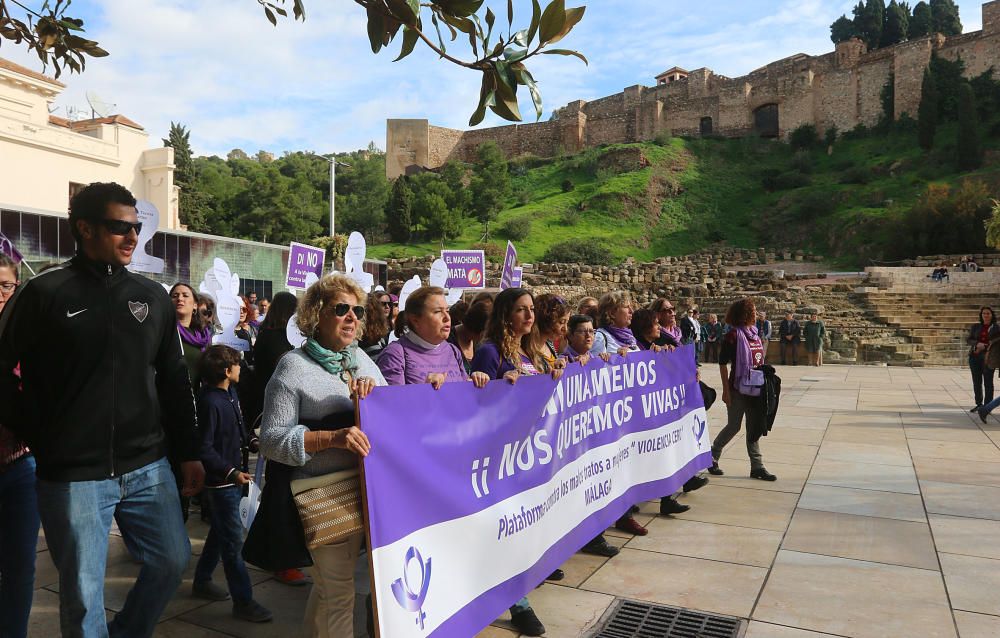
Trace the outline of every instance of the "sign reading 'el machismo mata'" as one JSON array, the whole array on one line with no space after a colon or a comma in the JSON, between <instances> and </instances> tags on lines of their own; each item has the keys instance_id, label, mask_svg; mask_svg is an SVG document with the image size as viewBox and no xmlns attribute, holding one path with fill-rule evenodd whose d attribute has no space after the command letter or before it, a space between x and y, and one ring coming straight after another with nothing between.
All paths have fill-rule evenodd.
<instances>
[{"instance_id":1,"label":"sign reading 'el machismo mata'","mask_svg":"<svg viewBox=\"0 0 1000 638\"><path fill-rule=\"evenodd\" d=\"M486 261L484 251L480 250L443 250L440 254L448 269L448 276L444 288L449 289L480 289L485 288Z\"/></svg>"},{"instance_id":2,"label":"sign reading 'el machismo mata'","mask_svg":"<svg viewBox=\"0 0 1000 638\"><path fill-rule=\"evenodd\" d=\"M315 279L307 276L311 273L316 279L321 278L325 259L325 251L322 249L291 241L288 262L288 267L286 281L286 287L294 289L304 289L308 287L307 280L312 281Z\"/></svg>"},{"instance_id":3,"label":"sign reading 'el machismo mata'","mask_svg":"<svg viewBox=\"0 0 1000 638\"><path fill-rule=\"evenodd\" d=\"M360 421L371 442L371 452L364 460L374 594L381 635L395 638L473 636L540 583L574 553L618 519L633 504L673 493L698 471L711 465L710 438L691 345L674 352L615 354L608 364L595 357L585 366L572 363L558 382L546 375L523 378L515 385L496 380L480 390L466 382L446 383L437 391L428 384L378 388L360 404Z\"/></svg>"}]
</instances>

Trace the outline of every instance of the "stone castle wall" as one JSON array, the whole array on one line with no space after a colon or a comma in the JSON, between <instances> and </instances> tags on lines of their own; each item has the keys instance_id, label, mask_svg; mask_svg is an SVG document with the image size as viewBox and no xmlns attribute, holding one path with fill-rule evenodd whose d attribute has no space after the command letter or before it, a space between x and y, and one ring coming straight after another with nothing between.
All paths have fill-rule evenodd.
<instances>
[{"instance_id":1,"label":"stone castle wall","mask_svg":"<svg viewBox=\"0 0 1000 638\"><path fill-rule=\"evenodd\" d=\"M762 107L776 105L778 113L778 137L784 137L801 124L813 124L821 133L833 125L843 132L861 124L872 127L881 118L881 91L892 76L894 80L896 118L906 113L915 118L921 95L922 75L934 52L948 59L963 59L968 77L978 75L994 66L1000 69L1000 0L983 4L983 30L946 38L938 34L869 52L858 39L840 43L834 52L819 56L799 54L772 63L739 78L730 78L699 68L683 80L653 87L637 85L624 89L621 93L588 102L576 101L558 110L555 119L543 122L462 131L431 126L427 120L387 120L387 177L394 178L405 173L408 167L436 168L451 159L472 161L479 143L495 141L509 157L530 154L546 157L605 144L651 140L661 133L688 136L701 135L702 122L710 118L712 134L733 137L760 132L755 126L755 112Z\"/></svg>"}]
</instances>

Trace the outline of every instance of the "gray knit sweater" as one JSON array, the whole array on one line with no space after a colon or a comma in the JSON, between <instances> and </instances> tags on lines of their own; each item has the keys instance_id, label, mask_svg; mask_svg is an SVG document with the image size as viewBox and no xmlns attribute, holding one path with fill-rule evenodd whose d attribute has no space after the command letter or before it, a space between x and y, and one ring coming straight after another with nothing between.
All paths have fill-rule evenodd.
<instances>
[{"instance_id":1,"label":"gray knit sweater","mask_svg":"<svg viewBox=\"0 0 1000 638\"><path fill-rule=\"evenodd\" d=\"M260 452L266 457L297 468L292 478L296 479L322 475L358 466L358 456L352 452L337 448L324 450L314 455L307 454L304 445L304 433L309 430L300 421L319 420L333 413L352 410L353 405L347 385L336 375L330 374L300 349L296 348L281 357L274 374L266 386L260 436ZM355 377L372 377L379 386L387 385L379 369L365 353L359 349L356 354L359 367Z\"/></svg>"}]
</instances>

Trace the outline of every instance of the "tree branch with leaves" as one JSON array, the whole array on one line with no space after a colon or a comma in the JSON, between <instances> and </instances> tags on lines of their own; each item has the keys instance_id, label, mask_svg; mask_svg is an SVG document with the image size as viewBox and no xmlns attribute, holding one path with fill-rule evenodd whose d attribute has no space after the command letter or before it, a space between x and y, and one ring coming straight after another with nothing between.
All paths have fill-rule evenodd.
<instances>
[{"instance_id":1,"label":"tree branch with leaves","mask_svg":"<svg viewBox=\"0 0 1000 638\"><path fill-rule=\"evenodd\" d=\"M574 50L549 47L566 37L584 16L586 7L567 8L564 0L552 0L543 10L538 0L532 0L532 15L528 27L515 29L513 0L506 0L507 30L497 23L497 15L481 0L353 0L367 11L367 32L373 53L377 54L403 32L398 62L413 52L418 42L422 42L443 60L483 74L478 105L469 121L470 127L482 123L487 109L508 121L522 121L517 98L518 87L527 87L539 120L543 113L541 92L526 63L537 55L575 56L587 64L586 56ZM67 68L78 73L84 70L87 57L103 57L109 55L97 42L83 38L84 21L65 14L72 0L44 0L39 8L29 7L29 0L0 0L0 45L5 40L24 45L36 53L45 67L53 65L56 78ZM306 16L304 0L255 0L273 26L283 17L303 22ZM448 48L460 37L468 39L472 57L465 60L448 52Z\"/></svg>"}]
</instances>

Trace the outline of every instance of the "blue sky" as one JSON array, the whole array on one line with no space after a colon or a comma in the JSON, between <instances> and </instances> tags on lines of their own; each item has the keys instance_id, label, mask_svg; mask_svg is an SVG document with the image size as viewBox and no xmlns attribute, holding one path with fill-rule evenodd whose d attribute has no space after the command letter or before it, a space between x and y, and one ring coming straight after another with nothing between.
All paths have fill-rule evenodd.
<instances>
[{"instance_id":1,"label":"blue sky","mask_svg":"<svg viewBox=\"0 0 1000 638\"><path fill-rule=\"evenodd\" d=\"M410 58L393 63L400 42L373 56L366 37L364 9L349 0L306 0L307 21L270 26L255 0L75 0L70 14L85 19L88 36L99 41L112 55L89 63L83 75L63 75L68 87L56 103L62 116L66 106L86 107L85 91L92 90L150 131L152 145L158 145L173 120L190 127L195 154L223 154L236 147L244 150L341 152L364 147L371 141L384 148L386 118L427 117L433 124L464 129L478 96L479 75L439 60L420 44ZM570 6L588 5L585 18L559 46L583 51L591 65L564 56L542 56L529 65L544 94L545 116L574 99L595 99L637 84L653 85L655 74L675 65L690 69L705 67L733 78L768 63L797 53L820 54L830 51L829 23L853 6L853 0L723 0L694 3L671 0L567 0ZM958 1L965 31L981 28L981 1ZM4 40L0 55L40 71L40 62ZM515 0L515 27L530 20L530 1ZM506 1L486 0L499 16L506 16ZM471 52L458 41L448 52L467 58ZM521 111L527 117L534 113L525 91ZM503 123L491 115L482 126Z\"/></svg>"}]
</instances>

